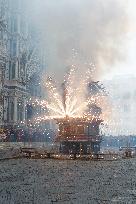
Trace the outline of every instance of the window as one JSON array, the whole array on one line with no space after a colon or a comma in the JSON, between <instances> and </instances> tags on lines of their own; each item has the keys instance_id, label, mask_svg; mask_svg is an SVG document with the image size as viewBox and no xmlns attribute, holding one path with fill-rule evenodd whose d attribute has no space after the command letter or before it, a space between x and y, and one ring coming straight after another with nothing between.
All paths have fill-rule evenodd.
<instances>
[{"instance_id":1,"label":"window","mask_svg":"<svg viewBox=\"0 0 136 204\"><path fill-rule=\"evenodd\" d=\"M10 40L10 55L11 57L15 57L17 52L17 42L14 38L14 40Z\"/></svg>"},{"instance_id":2,"label":"window","mask_svg":"<svg viewBox=\"0 0 136 204\"><path fill-rule=\"evenodd\" d=\"M23 119L23 107L22 103L19 102L17 106L17 117L18 121L22 121Z\"/></svg>"},{"instance_id":3,"label":"window","mask_svg":"<svg viewBox=\"0 0 136 204\"><path fill-rule=\"evenodd\" d=\"M11 120L15 119L14 118L14 104L15 103L11 102Z\"/></svg>"},{"instance_id":4,"label":"window","mask_svg":"<svg viewBox=\"0 0 136 204\"><path fill-rule=\"evenodd\" d=\"M16 67L16 62L10 61L9 64L9 79L15 79Z\"/></svg>"},{"instance_id":5,"label":"window","mask_svg":"<svg viewBox=\"0 0 136 204\"><path fill-rule=\"evenodd\" d=\"M13 56L17 56L16 55L17 44L16 41L13 41L12 48L12 52Z\"/></svg>"},{"instance_id":6,"label":"window","mask_svg":"<svg viewBox=\"0 0 136 204\"><path fill-rule=\"evenodd\" d=\"M12 64L12 76L11 74L13 80L15 77L15 71L16 65L14 61Z\"/></svg>"},{"instance_id":7,"label":"window","mask_svg":"<svg viewBox=\"0 0 136 204\"><path fill-rule=\"evenodd\" d=\"M12 65L11 61L9 61L9 79L11 79L11 77Z\"/></svg>"}]
</instances>

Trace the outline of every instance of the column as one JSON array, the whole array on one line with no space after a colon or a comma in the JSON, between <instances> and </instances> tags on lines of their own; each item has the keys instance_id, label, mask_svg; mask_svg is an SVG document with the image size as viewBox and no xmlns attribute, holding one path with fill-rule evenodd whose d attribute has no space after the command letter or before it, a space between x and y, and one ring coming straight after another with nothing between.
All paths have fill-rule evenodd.
<instances>
[{"instance_id":1,"label":"column","mask_svg":"<svg viewBox=\"0 0 136 204\"><path fill-rule=\"evenodd\" d=\"M24 98L23 107L23 122L25 122L26 116L26 98Z\"/></svg>"}]
</instances>

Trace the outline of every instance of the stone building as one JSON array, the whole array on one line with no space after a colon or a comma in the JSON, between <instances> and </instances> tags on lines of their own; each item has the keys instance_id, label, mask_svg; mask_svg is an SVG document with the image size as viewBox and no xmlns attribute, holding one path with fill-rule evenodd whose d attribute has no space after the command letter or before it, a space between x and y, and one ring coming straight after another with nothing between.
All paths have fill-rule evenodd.
<instances>
[{"instance_id":1,"label":"stone building","mask_svg":"<svg viewBox=\"0 0 136 204\"><path fill-rule=\"evenodd\" d=\"M4 123L4 91L4 87L5 73L7 65L8 55L7 49L8 43L8 36L9 34L7 29L8 25L8 2L3 0L0 0L0 125L1 127Z\"/></svg>"},{"instance_id":2,"label":"stone building","mask_svg":"<svg viewBox=\"0 0 136 204\"><path fill-rule=\"evenodd\" d=\"M0 50L5 51L0 54L0 88L1 92L0 101L0 126L17 126L21 124L25 124L27 115L26 111L26 107L27 99L31 94L31 90L29 90L28 82L32 75L38 71L35 69L40 69L40 63L37 67L38 61L40 62L40 54L36 59L35 55L39 52L37 52L36 43L33 43L34 39L30 36L32 32L28 16L26 12L25 1L19 0L0 0Z\"/></svg>"}]
</instances>

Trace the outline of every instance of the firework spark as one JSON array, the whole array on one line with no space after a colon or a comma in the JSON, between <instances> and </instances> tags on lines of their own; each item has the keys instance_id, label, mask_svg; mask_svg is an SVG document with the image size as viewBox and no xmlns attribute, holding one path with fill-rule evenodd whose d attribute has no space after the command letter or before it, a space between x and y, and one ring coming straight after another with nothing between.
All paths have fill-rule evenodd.
<instances>
[{"instance_id":1,"label":"firework spark","mask_svg":"<svg viewBox=\"0 0 136 204\"><path fill-rule=\"evenodd\" d=\"M81 118L92 121L90 120L94 119L92 118L101 119L101 111L98 111L97 105L98 106L100 110L101 108L107 105L104 104L104 100L105 96L103 94L103 90L101 90L97 87L98 89L95 94L88 94L89 92L89 83L91 83L92 79L92 70L91 68L87 70L83 77L83 75L79 77L78 74L78 70L77 70L75 65L72 65L72 67L69 71L64 78L64 82L61 85L59 89L56 84L51 77L48 77L47 81L46 81L45 85L47 92L48 97L47 100L39 100L31 101L32 105L36 105L40 106L44 110L49 110L41 116L36 117L34 120L36 123L40 123L41 121L58 119L65 118ZM93 112L89 111L89 107L91 107L91 106L96 108ZM92 64L89 65L92 66Z\"/></svg>"}]
</instances>

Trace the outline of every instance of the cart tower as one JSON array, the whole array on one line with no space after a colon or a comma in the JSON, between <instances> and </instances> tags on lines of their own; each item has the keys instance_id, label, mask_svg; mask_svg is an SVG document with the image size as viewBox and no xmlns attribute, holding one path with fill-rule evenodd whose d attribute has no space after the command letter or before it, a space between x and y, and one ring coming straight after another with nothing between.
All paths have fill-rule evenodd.
<instances>
[{"instance_id":1,"label":"cart tower","mask_svg":"<svg viewBox=\"0 0 136 204\"><path fill-rule=\"evenodd\" d=\"M92 118L88 120L89 119L83 118L71 118L67 117L63 119L57 119L57 122L59 127L58 134L56 138L56 141L60 143L60 152L64 153L65 154L74 153L81 154L98 153L99 150L100 152L100 144L102 140L102 136L100 135L99 134L99 127L102 121L103 120L101 120L97 118Z\"/></svg>"}]
</instances>

